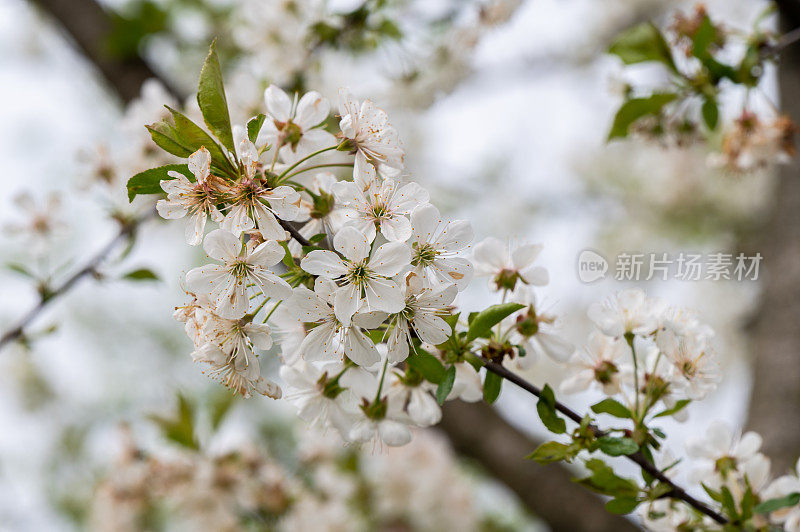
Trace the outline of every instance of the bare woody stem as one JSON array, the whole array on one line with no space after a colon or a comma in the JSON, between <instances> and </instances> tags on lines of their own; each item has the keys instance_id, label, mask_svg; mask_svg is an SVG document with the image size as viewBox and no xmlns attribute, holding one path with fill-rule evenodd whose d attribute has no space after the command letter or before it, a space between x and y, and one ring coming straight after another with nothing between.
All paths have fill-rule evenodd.
<instances>
[{"instance_id":1,"label":"bare woody stem","mask_svg":"<svg viewBox=\"0 0 800 532\"><path fill-rule=\"evenodd\" d=\"M724 524L729 523L726 518L712 509L706 504L690 495L686 491L671 480L639 451L624 456L635 463L644 471L661 482L669 486L671 490L665 496L680 500L719 523ZM519 387L537 397L541 397L541 389L497 363L481 357L487 370L513 383ZM555 401L555 408L565 416L576 423L580 423L584 417L562 403ZM598 437L605 436L606 432L591 424L588 428Z\"/></svg>"},{"instance_id":2,"label":"bare woody stem","mask_svg":"<svg viewBox=\"0 0 800 532\"><path fill-rule=\"evenodd\" d=\"M120 228L114 237L84 265L54 289L46 291L41 297L40 301L32 308L12 327L0 336L0 350L10 343L22 337L27 327L32 324L51 302L69 291L78 281L87 276L96 274L98 266L116 249L122 244L130 242L138 227L147 219L153 216L153 212L131 221L121 222Z\"/></svg>"}]
</instances>

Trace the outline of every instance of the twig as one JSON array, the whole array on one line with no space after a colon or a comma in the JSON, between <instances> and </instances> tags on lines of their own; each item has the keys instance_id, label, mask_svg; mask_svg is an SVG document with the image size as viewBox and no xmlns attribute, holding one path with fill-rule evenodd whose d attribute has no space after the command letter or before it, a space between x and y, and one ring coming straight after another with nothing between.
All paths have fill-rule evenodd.
<instances>
[{"instance_id":1,"label":"twig","mask_svg":"<svg viewBox=\"0 0 800 532\"><path fill-rule=\"evenodd\" d=\"M296 241L302 246L308 246L312 245L306 238L302 236L296 228L290 223L282 219L278 218L278 221L283 228L287 230Z\"/></svg>"},{"instance_id":2,"label":"twig","mask_svg":"<svg viewBox=\"0 0 800 532\"><path fill-rule=\"evenodd\" d=\"M643 470L661 482L669 486L672 490L666 495L682 501L721 524L726 524L728 520L704 503L687 493L684 489L677 485L639 452L624 456L635 463ZM515 384L524 390L537 397L541 397L541 389L512 372L500 364L481 357L485 365L486 369ZM562 403L555 401L555 409L573 421L580 424L584 417ZM606 432L590 424L589 429L598 437L602 437Z\"/></svg>"},{"instance_id":3,"label":"twig","mask_svg":"<svg viewBox=\"0 0 800 532\"><path fill-rule=\"evenodd\" d=\"M138 226L153 215L152 213L129 222L123 222L117 234L97 253L83 266L56 288L45 293L37 304L32 308L12 327L0 337L0 350L13 341L23 336L25 330L43 311L50 302L68 292L80 280L85 276L97 273L97 268L120 243L130 241Z\"/></svg>"}]
</instances>

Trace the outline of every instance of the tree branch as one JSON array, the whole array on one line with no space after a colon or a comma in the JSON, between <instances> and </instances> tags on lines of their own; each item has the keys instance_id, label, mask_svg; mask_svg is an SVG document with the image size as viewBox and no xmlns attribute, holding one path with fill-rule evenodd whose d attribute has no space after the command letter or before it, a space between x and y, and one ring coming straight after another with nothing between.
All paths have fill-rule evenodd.
<instances>
[{"instance_id":1,"label":"tree branch","mask_svg":"<svg viewBox=\"0 0 800 532\"><path fill-rule=\"evenodd\" d=\"M178 94L171 84L162 79L139 57L118 58L111 55L108 50L109 37L114 29L112 20L103 8L94 0L32 0L37 5L54 18L67 33L73 42L81 51L98 69L120 98L127 103L139 96L141 87L145 80L158 77L171 94L177 98Z\"/></svg>"},{"instance_id":2,"label":"tree branch","mask_svg":"<svg viewBox=\"0 0 800 532\"><path fill-rule=\"evenodd\" d=\"M75 286L78 281L87 276L97 272L97 268L119 245L130 241L139 225L146 219L153 215L149 214L131 222L123 222L117 234L96 254L83 266L56 288L48 291L42 296L40 301L32 308L13 326L0 337L0 351L11 342L16 340L23 336L27 327L44 311L48 304L66 293Z\"/></svg>"},{"instance_id":3,"label":"tree branch","mask_svg":"<svg viewBox=\"0 0 800 532\"><path fill-rule=\"evenodd\" d=\"M684 489L677 485L643 456L641 452L638 452L624 456L642 469L661 482L669 486L671 490L667 495L672 498L679 499L700 512L712 518L718 523L723 524L727 523L727 519L702 502L687 493ZM540 389L498 363L483 358L486 369L517 385L524 390L537 397L541 396ZM556 401L554 406L557 410L576 423L580 424L583 417L564 404ZM590 424L589 429L598 437L603 437L607 433Z\"/></svg>"}]
</instances>

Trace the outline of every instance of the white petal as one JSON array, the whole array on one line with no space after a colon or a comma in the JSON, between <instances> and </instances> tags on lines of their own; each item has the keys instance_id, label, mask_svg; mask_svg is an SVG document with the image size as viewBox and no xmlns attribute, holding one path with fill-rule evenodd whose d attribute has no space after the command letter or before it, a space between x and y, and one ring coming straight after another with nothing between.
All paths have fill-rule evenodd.
<instances>
[{"instance_id":1,"label":"white petal","mask_svg":"<svg viewBox=\"0 0 800 532\"><path fill-rule=\"evenodd\" d=\"M275 119L281 122L287 122L291 116L291 112L292 102L289 96L281 89L275 85L271 85L265 90L264 97L268 113Z\"/></svg>"},{"instance_id":2,"label":"white petal","mask_svg":"<svg viewBox=\"0 0 800 532\"><path fill-rule=\"evenodd\" d=\"M397 275L406 267L410 265L411 259L411 254L410 249L405 243L399 242L389 242L379 247L369 261L369 268L379 275L390 277Z\"/></svg>"},{"instance_id":3,"label":"white petal","mask_svg":"<svg viewBox=\"0 0 800 532\"><path fill-rule=\"evenodd\" d=\"M334 310L337 318L343 325L349 325L352 317L358 310L361 305L361 289L352 283L339 288L334 295Z\"/></svg>"},{"instance_id":4,"label":"white petal","mask_svg":"<svg viewBox=\"0 0 800 532\"><path fill-rule=\"evenodd\" d=\"M541 244L527 244L517 247L512 253L512 263L517 270L525 270L531 265L540 254L543 247Z\"/></svg>"},{"instance_id":5,"label":"white petal","mask_svg":"<svg viewBox=\"0 0 800 532\"><path fill-rule=\"evenodd\" d=\"M345 342L345 353L347 357L358 365L364 367L369 367L380 361L380 355L372 341L356 327L350 327L346 335Z\"/></svg>"},{"instance_id":6,"label":"white petal","mask_svg":"<svg viewBox=\"0 0 800 532\"><path fill-rule=\"evenodd\" d=\"M384 419L378 423L378 432L381 439L385 443L390 446L403 446L410 442L412 438L411 432L407 426L399 422L387 419Z\"/></svg>"},{"instance_id":7,"label":"white petal","mask_svg":"<svg viewBox=\"0 0 800 532\"><path fill-rule=\"evenodd\" d=\"M355 262L359 262L365 259L369 256L370 248L370 242L362 233L352 227L343 227L334 237L334 248L349 260Z\"/></svg>"},{"instance_id":8,"label":"white petal","mask_svg":"<svg viewBox=\"0 0 800 532\"><path fill-rule=\"evenodd\" d=\"M166 219L177 219L186 215L187 209L181 204L177 202L164 199L159 199L156 205L156 208L160 216Z\"/></svg>"},{"instance_id":9,"label":"white petal","mask_svg":"<svg viewBox=\"0 0 800 532\"><path fill-rule=\"evenodd\" d=\"M218 229L208 233L203 244L204 249L209 256L217 260L228 263L233 261L239 256L242 245L239 239L235 235L228 231L222 229Z\"/></svg>"},{"instance_id":10,"label":"white petal","mask_svg":"<svg viewBox=\"0 0 800 532\"><path fill-rule=\"evenodd\" d=\"M399 312L405 308L405 299L400 288L394 281L387 279L370 279L365 286L365 292L368 310L381 310L391 313L395 313Z\"/></svg>"},{"instance_id":11,"label":"white petal","mask_svg":"<svg viewBox=\"0 0 800 532\"><path fill-rule=\"evenodd\" d=\"M294 122L303 129L309 129L323 121L328 117L330 110L330 102L319 93L315 91L312 91L307 93L299 100L295 116Z\"/></svg>"},{"instance_id":12,"label":"white petal","mask_svg":"<svg viewBox=\"0 0 800 532\"><path fill-rule=\"evenodd\" d=\"M334 252L325 250L313 250L301 260L301 268L312 275L316 275L323 276L329 279L335 279L340 277L347 273L347 266Z\"/></svg>"}]
</instances>

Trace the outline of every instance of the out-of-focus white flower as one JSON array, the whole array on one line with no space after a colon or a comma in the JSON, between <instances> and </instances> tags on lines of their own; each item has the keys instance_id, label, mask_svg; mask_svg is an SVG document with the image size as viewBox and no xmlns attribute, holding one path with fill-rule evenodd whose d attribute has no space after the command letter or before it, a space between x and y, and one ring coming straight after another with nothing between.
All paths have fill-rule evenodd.
<instances>
[{"instance_id":1,"label":"out-of-focus white flower","mask_svg":"<svg viewBox=\"0 0 800 532\"><path fill-rule=\"evenodd\" d=\"M769 122L765 122L759 119L757 115L748 111L744 111L724 137L720 153L711 153L708 158L708 164L713 167L722 168L738 173L764 169L776 164L785 164L791 161L795 154L794 137L797 127L788 116L780 116Z\"/></svg>"},{"instance_id":2,"label":"out-of-focus white flower","mask_svg":"<svg viewBox=\"0 0 800 532\"><path fill-rule=\"evenodd\" d=\"M458 294L455 285L434 289L424 287L420 278L411 271L406 277L402 287L405 295L405 308L390 317L390 322L393 327L392 331L387 341L389 362L393 364L403 361L409 356L410 333L411 329L421 341L434 345L442 344L451 335L451 328L441 317Z\"/></svg>"},{"instance_id":3,"label":"out-of-focus white flower","mask_svg":"<svg viewBox=\"0 0 800 532\"><path fill-rule=\"evenodd\" d=\"M340 89L339 94L340 127L342 136L353 143L356 156L355 163L355 174L362 174L368 171L368 165L373 165L384 177L396 177L403 168L405 154L396 131L390 124L387 113L374 105L369 99L360 103L352 98L347 89Z\"/></svg>"},{"instance_id":4,"label":"out-of-focus white flower","mask_svg":"<svg viewBox=\"0 0 800 532\"><path fill-rule=\"evenodd\" d=\"M351 318L362 306L362 301L366 301L366 310L371 311L399 312L406 305L398 284L389 278L398 274L410 265L410 251L404 243L390 242L381 246L370 256L370 243L367 237L352 227L345 227L334 236L334 247L344 258L331 251L323 250L312 250L301 262L301 268L311 274L321 276L331 280L340 280L341 285L336 291L334 297L334 309L337 317L342 324L349 325Z\"/></svg>"},{"instance_id":5,"label":"out-of-focus white flower","mask_svg":"<svg viewBox=\"0 0 800 532\"><path fill-rule=\"evenodd\" d=\"M710 392L714 390L721 379L719 368L714 356L710 351L704 339L694 336L679 336L670 330L662 330L657 333L657 344L673 367L675 376L672 385L679 387L688 398L695 400L702 399Z\"/></svg>"},{"instance_id":6,"label":"out-of-focus white flower","mask_svg":"<svg viewBox=\"0 0 800 532\"><path fill-rule=\"evenodd\" d=\"M225 319L210 313L200 332L206 341L191 354L194 361L208 364L211 368L210 376L218 379L227 387L246 397L250 397L250 392L254 391L276 399L281 397L281 391L277 384L261 377L259 361L252 348L268 349L273 345L269 327L264 324L255 324L249 321Z\"/></svg>"},{"instance_id":7,"label":"out-of-focus white flower","mask_svg":"<svg viewBox=\"0 0 800 532\"><path fill-rule=\"evenodd\" d=\"M466 402L475 402L483 399L483 391L480 374L472 365L467 362L458 362L454 364L456 371L455 380L452 389L447 399L460 399Z\"/></svg>"},{"instance_id":8,"label":"out-of-focus white flower","mask_svg":"<svg viewBox=\"0 0 800 532\"><path fill-rule=\"evenodd\" d=\"M300 194L291 187L283 185L273 188L269 187L263 180L255 176L258 165L258 154L254 144L245 138L240 144L240 158L246 175L230 189L230 196L232 204L220 226L238 236L241 232L257 227L263 238L269 240L286 240L286 232L276 219L295 220L300 213Z\"/></svg>"},{"instance_id":9,"label":"out-of-focus white flower","mask_svg":"<svg viewBox=\"0 0 800 532\"><path fill-rule=\"evenodd\" d=\"M3 230L11 235L22 235L33 238L37 244L42 244L53 235L66 227L67 223L62 217L60 196L56 193L49 193L40 205L29 192L23 192L15 195L13 201L16 206L22 213L14 217L14 221L4 224Z\"/></svg>"},{"instance_id":10,"label":"out-of-focus white flower","mask_svg":"<svg viewBox=\"0 0 800 532\"><path fill-rule=\"evenodd\" d=\"M477 275L489 277L494 287L498 290L514 290L518 281L535 286L544 286L549 282L549 276L547 270L534 264L542 249L542 245L526 244L511 247L510 243L489 236L475 246L473 252L475 270Z\"/></svg>"},{"instance_id":11,"label":"out-of-focus white flower","mask_svg":"<svg viewBox=\"0 0 800 532\"><path fill-rule=\"evenodd\" d=\"M754 432L747 432L739 438L725 422L715 421L709 425L705 437L694 437L687 440L686 447L688 455L699 459L699 463L690 475L690 480L697 483L702 482L706 485L715 489L724 484L731 486L737 484L746 475L755 493L757 487L763 487L769 475L769 460L758 452L762 442L761 436Z\"/></svg>"},{"instance_id":12,"label":"out-of-focus white flower","mask_svg":"<svg viewBox=\"0 0 800 532\"><path fill-rule=\"evenodd\" d=\"M334 145L336 141L333 135L322 129L317 127L327 119L330 111L330 103L322 95L315 91L308 92L302 96L296 104L283 90L273 84L265 90L264 95L268 116L261 129L267 142L274 147L281 146L280 150L282 155L290 156L289 152L293 152L296 156L304 156L320 149Z\"/></svg>"},{"instance_id":13,"label":"out-of-focus white flower","mask_svg":"<svg viewBox=\"0 0 800 532\"><path fill-rule=\"evenodd\" d=\"M615 337L630 333L641 335L646 335L655 331L659 323L660 312L664 310L665 306L661 301L647 297L642 289L625 289L608 298L605 302L591 305L588 312L588 316L604 334Z\"/></svg>"},{"instance_id":14,"label":"out-of-focus white flower","mask_svg":"<svg viewBox=\"0 0 800 532\"><path fill-rule=\"evenodd\" d=\"M414 424L421 427L427 427L437 424L441 419L442 413L439 405L431 393L435 389L434 385L425 381L411 383L394 373L389 373L387 379L389 388L388 395L388 402L392 410L393 417L399 417L405 416Z\"/></svg>"},{"instance_id":15,"label":"out-of-focus white flower","mask_svg":"<svg viewBox=\"0 0 800 532\"><path fill-rule=\"evenodd\" d=\"M347 438L355 420L356 406L352 394L338 384L338 377L345 369L342 364L327 364L321 369L301 361L294 366L283 365L280 370L281 379L287 384L285 398L297 407L299 417L313 426L320 427L333 426L339 431L343 438Z\"/></svg>"},{"instance_id":16,"label":"out-of-focus white flower","mask_svg":"<svg viewBox=\"0 0 800 532\"><path fill-rule=\"evenodd\" d=\"M762 493L762 500L767 500L784 497L793 493L800 493L800 460L798 460L793 474L781 476L773 481ZM787 507L775 511L770 514L770 521L774 523L783 525L783 529L787 532L800 532L800 504Z\"/></svg>"},{"instance_id":17,"label":"out-of-focus white flower","mask_svg":"<svg viewBox=\"0 0 800 532\"><path fill-rule=\"evenodd\" d=\"M342 377L342 381L363 401L360 416L350 431L349 438L354 441L366 442L380 440L390 446L401 446L410 442L412 437L409 427L394 416L395 408L388 407L388 384L365 371L349 372Z\"/></svg>"},{"instance_id":18,"label":"out-of-focus white flower","mask_svg":"<svg viewBox=\"0 0 800 532\"><path fill-rule=\"evenodd\" d=\"M512 344L521 345L526 349L526 356L514 358L521 369L528 369L535 360L536 355L545 354L557 362L566 362L575 351L575 347L558 333L555 325L556 317L543 313L537 306L537 301L534 291L525 285L519 285L511 296L512 301L522 304L528 307L507 319L514 324L510 339Z\"/></svg>"},{"instance_id":19,"label":"out-of-focus white flower","mask_svg":"<svg viewBox=\"0 0 800 532\"><path fill-rule=\"evenodd\" d=\"M437 208L430 204L424 204L414 209L411 215L412 234L409 243L412 249L412 257L411 262L415 272L431 284L454 284L460 292L467 286L473 276L473 266L467 259L455 255L468 247L474 236L471 224L465 220L448 221L444 225Z\"/></svg>"},{"instance_id":20,"label":"out-of-focus white flower","mask_svg":"<svg viewBox=\"0 0 800 532\"><path fill-rule=\"evenodd\" d=\"M562 382L560 388L563 393L574 393L588 389L593 383L597 383L606 395L612 395L620 392L621 371L623 363L632 356L630 349L625 340L609 337L594 331L590 336L584 350L576 353L571 363L573 374Z\"/></svg>"},{"instance_id":21,"label":"out-of-focus white flower","mask_svg":"<svg viewBox=\"0 0 800 532\"><path fill-rule=\"evenodd\" d=\"M252 249L242 244L238 238L223 228L211 232L205 237L204 248L209 256L223 263L222 265L210 264L192 269L185 275L188 288L195 293L207 295L213 304L216 313L225 318L235 319L243 317L249 308L248 284L253 283L265 296L280 300L285 299L291 295L291 286L268 269L281 261L284 255L283 249L274 241L266 241Z\"/></svg>"},{"instance_id":22,"label":"out-of-focus white flower","mask_svg":"<svg viewBox=\"0 0 800 532\"><path fill-rule=\"evenodd\" d=\"M405 241L412 235L412 225L407 217L415 207L428 201L429 195L427 191L417 184L412 182L401 186L395 179L387 178L378 185L364 189L357 178L354 182L341 181L333 185L336 201L345 207L345 214L349 219L348 224L362 232L370 241L374 240L377 230L389 241Z\"/></svg>"},{"instance_id":23,"label":"out-of-focus white flower","mask_svg":"<svg viewBox=\"0 0 800 532\"><path fill-rule=\"evenodd\" d=\"M190 156L188 162L189 169L197 180L193 184L186 176L179 172L169 170L168 175L174 179L160 181L161 188L167 193L167 198L159 200L156 205L159 214L166 219L182 218L188 214L190 218L186 228L186 241L191 245L197 245L202 242L207 218L209 214L214 221L220 222L223 217L217 206L227 188L223 181L210 173L211 156L206 147L202 147Z\"/></svg>"}]
</instances>

